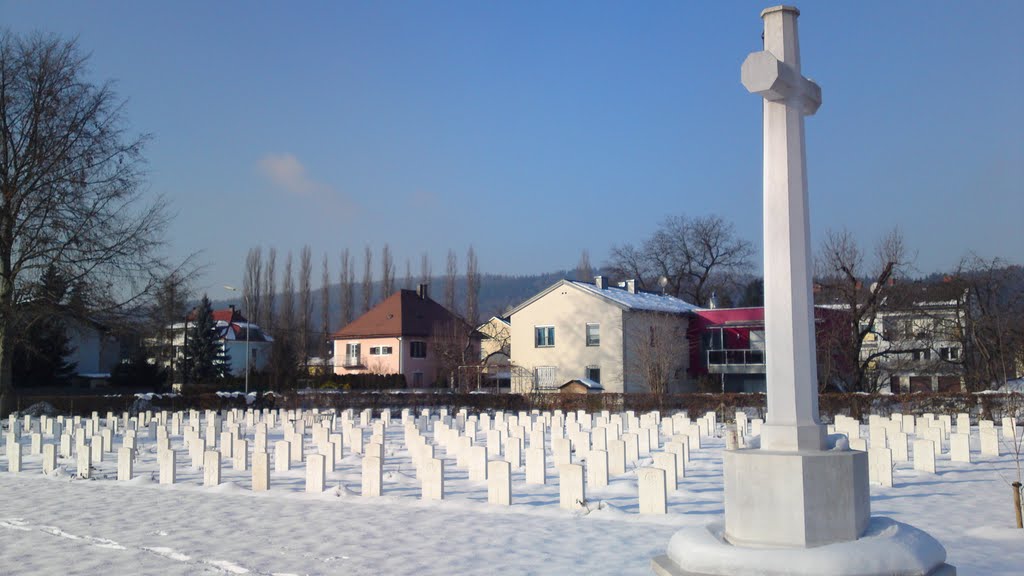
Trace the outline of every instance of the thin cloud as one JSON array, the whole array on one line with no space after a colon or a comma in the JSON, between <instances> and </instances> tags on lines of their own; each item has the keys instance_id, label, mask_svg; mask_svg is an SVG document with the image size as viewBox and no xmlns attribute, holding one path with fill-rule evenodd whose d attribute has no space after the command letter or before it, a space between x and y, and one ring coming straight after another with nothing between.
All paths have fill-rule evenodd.
<instances>
[{"instance_id":1,"label":"thin cloud","mask_svg":"<svg viewBox=\"0 0 1024 576\"><path fill-rule=\"evenodd\" d=\"M350 198L330 185L317 181L309 176L305 167L295 155L286 154L267 154L260 159L258 163L259 170L276 188L294 196L305 198L318 205L317 210L322 213L329 213L334 215L354 213L357 209L356 203Z\"/></svg>"},{"instance_id":2,"label":"thin cloud","mask_svg":"<svg viewBox=\"0 0 1024 576\"><path fill-rule=\"evenodd\" d=\"M269 154L260 159L259 164L260 171L272 181L278 187L293 194L305 196L311 195L317 192L330 191L329 187L310 179L304 166L293 154Z\"/></svg>"}]
</instances>

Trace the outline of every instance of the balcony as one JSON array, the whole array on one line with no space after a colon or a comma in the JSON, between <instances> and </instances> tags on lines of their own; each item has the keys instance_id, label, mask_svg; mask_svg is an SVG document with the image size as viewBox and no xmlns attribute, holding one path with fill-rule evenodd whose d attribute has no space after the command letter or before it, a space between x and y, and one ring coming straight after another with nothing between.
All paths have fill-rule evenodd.
<instances>
[{"instance_id":1,"label":"balcony","mask_svg":"<svg viewBox=\"0 0 1024 576\"><path fill-rule=\"evenodd\" d=\"M358 368L362 367L361 357L355 356L345 356L343 360L343 367L349 369Z\"/></svg>"},{"instance_id":2,"label":"balcony","mask_svg":"<svg viewBox=\"0 0 1024 576\"><path fill-rule=\"evenodd\" d=\"M715 374L762 374L766 372L765 366L766 362L765 351L760 349L720 349L718 350L707 350L706 355L708 372Z\"/></svg>"}]
</instances>

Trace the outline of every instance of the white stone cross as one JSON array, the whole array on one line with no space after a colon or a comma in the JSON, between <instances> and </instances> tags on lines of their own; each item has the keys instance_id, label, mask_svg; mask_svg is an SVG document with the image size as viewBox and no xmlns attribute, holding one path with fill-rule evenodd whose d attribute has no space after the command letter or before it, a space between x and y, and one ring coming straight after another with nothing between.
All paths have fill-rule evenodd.
<instances>
[{"instance_id":1,"label":"white stone cross","mask_svg":"<svg viewBox=\"0 0 1024 576\"><path fill-rule=\"evenodd\" d=\"M764 51L751 53L741 66L742 84L751 92L763 96L764 150L764 218L765 340L771 343L771 355L766 367L768 416L762 431L761 449L785 451L821 450L824 446L824 428L818 421L817 379L814 328L803 115L814 114L821 102L820 87L801 76L797 30L798 9L786 5L765 9L761 14L764 24Z\"/></svg>"}]
</instances>

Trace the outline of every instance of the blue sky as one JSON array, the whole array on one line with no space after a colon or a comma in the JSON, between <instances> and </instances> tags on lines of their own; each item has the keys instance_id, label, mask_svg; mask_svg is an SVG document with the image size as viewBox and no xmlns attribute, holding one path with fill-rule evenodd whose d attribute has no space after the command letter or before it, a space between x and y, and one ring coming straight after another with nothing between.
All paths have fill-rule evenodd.
<instances>
[{"instance_id":1,"label":"blue sky","mask_svg":"<svg viewBox=\"0 0 1024 576\"><path fill-rule=\"evenodd\" d=\"M613 244L640 241L668 214L721 215L758 246L761 242L761 107L739 82L739 67L747 53L760 49L762 2L58 2L0 2L3 25L16 32L39 30L79 39L96 80L115 79L133 129L150 134L148 192L168 197L177 215L168 237L175 256L203 250L200 260L210 265L198 287L216 293L223 283L239 284L245 255L251 246L276 247L281 254L311 245L316 263L327 252L334 277L341 248L392 245L401 277L408 257L417 271L421 252L429 252L435 273L442 272L449 247L461 255L474 244L483 273L527 273L574 267L583 248L600 264ZM812 238L816 245L826 229L851 229L867 248L891 227L900 226L923 274L953 267L967 252L1024 261L1024 2L804 2L799 3L804 73L823 86L823 106L807 123Z\"/></svg>"}]
</instances>

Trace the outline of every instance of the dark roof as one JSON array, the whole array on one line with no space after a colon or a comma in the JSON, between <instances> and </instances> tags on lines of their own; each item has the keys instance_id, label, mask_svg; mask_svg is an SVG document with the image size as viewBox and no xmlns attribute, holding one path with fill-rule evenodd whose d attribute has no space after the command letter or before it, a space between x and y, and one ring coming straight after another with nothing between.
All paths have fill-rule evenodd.
<instances>
[{"instance_id":1,"label":"dark roof","mask_svg":"<svg viewBox=\"0 0 1024 576\"><path fill-rule=\"evenodd\" d=\"M420 297L416 291L403 289L396 292L379 304L331 336L335 339L412 336L425 337L432 336L435 326L453 322L465 323L459 318L441 305L428 297Z\"/></svg>"}]
</instances>

